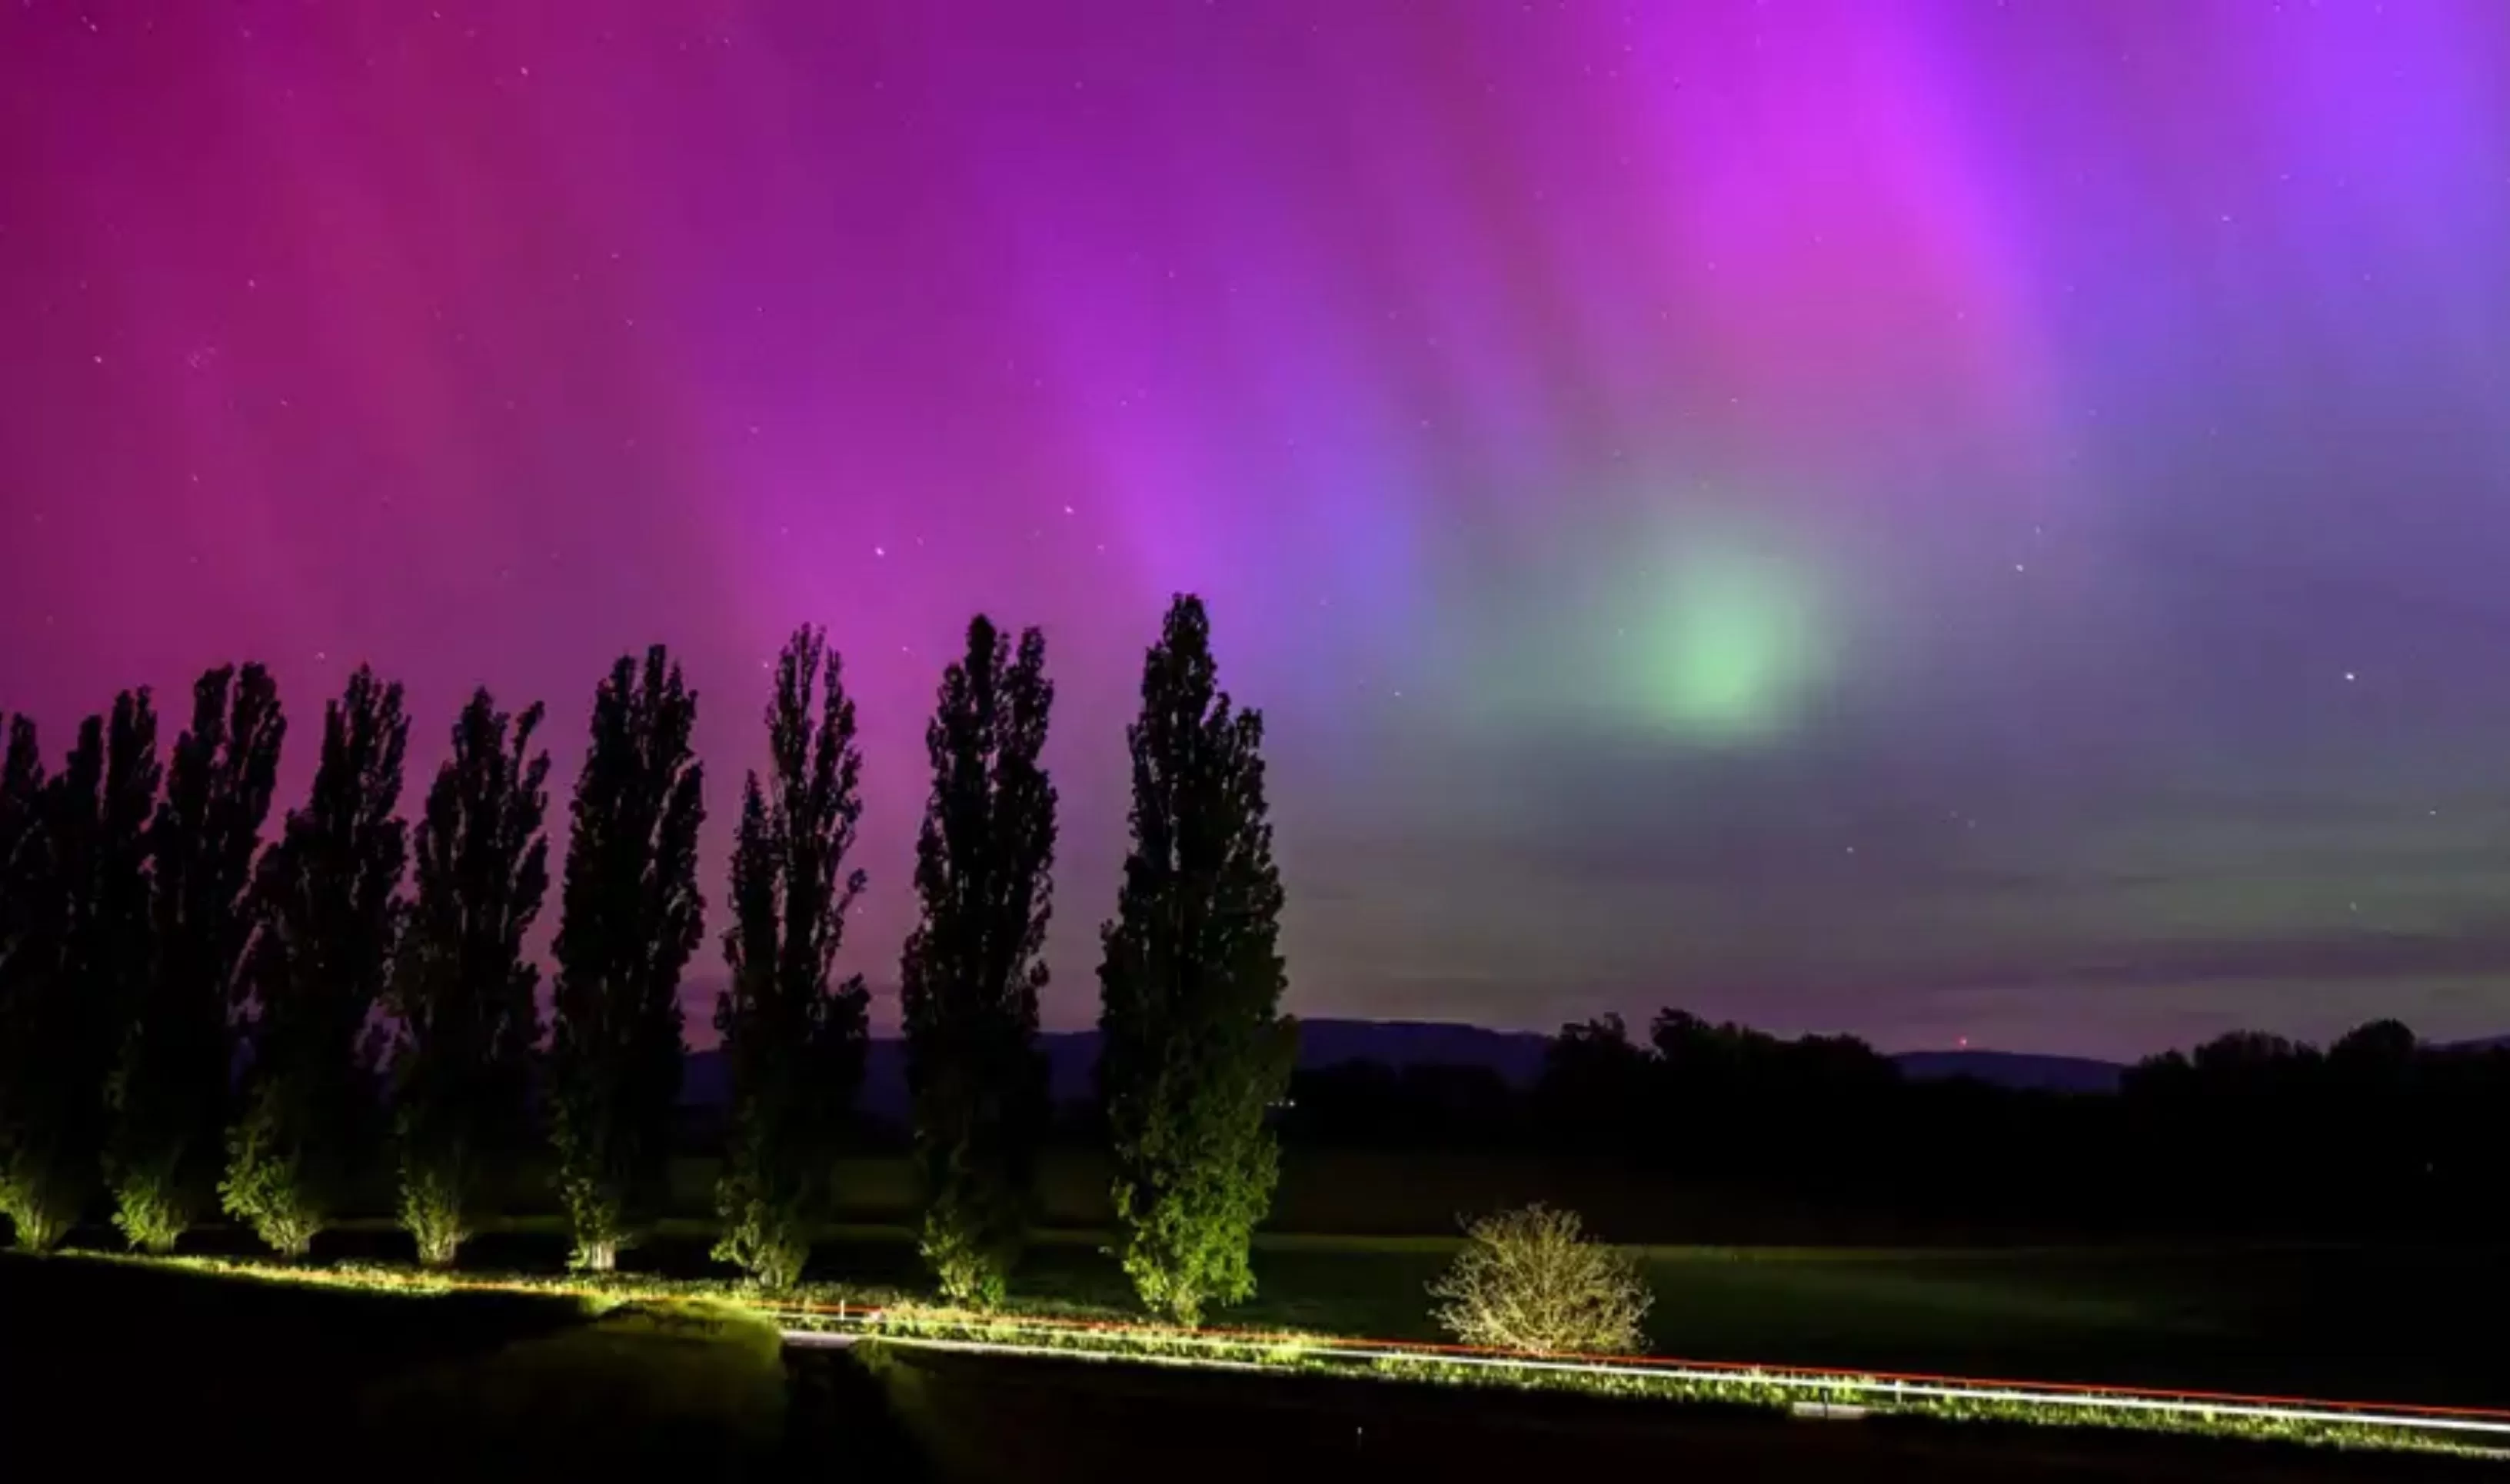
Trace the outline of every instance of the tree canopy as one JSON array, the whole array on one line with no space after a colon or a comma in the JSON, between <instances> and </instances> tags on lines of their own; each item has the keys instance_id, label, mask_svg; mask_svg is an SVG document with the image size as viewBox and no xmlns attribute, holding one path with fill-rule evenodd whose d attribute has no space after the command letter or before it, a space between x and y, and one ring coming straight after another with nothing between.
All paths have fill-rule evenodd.
<instances>
[{"instance_id":1,"label":"tree canopy","mask_svg":"<svg viewBox=\"0 0 2510 1484\"><path fill-rule=\"evenodd\" d=\"M275 783L285 727L275 682L261 666L210 669L195 684L191 721L174 744L150 830L152 971L147 973L111 1087L116 1122L110 1157L118 1225L134 1245L166 1251L204 1212L213 1192L232 1072L229 1015L241 994L243 962L254 926L247 897Z\"/></svg>"},{"instance_id":2,"label":"tree canopy","mask_svg":"<svg viewBox=\"0 0 2510 1484\"><path fill-rule=\"evenodd\" d=\"M1126 733L1132 760L1131 848L1125 860L1117 917L1102 930L1100 1074L1117 1169L1113 1195L1121 1224L1122 1263L1146 1305L1191 1324L1209 1304L1239 1302L1254 1290L1247 1255L1253 1228L1268 1208L1277 1175L1277 1149L1266 1113L1284 1091L1295 1053L1296 1024L1278 1011L1287 977L1277 941L1283 891L1273 858L1259 712L1237 710L1218 687L1206 615L1198 598L1177 597L1144 666L1141 713Z\"/></svg>"},{"instance_id":3,"label":"tree canopy","mask_svg":"<svg viewBox=\"0 0 2510 1484\"><path fill-rule=\"evenodd\" d=\"M1039 996L1049 978L1043 952L1051 907L1056 794L1041 763L1053 700L1042 632L1027 629L1016 647L981 615L970 625L965 658L946 668L926 739L932 782L919 838L916 882L921 916L902 953L901 995L917 1160L924 1199L921 1250L946 1294L959 1301L998 1302L1025 1237L1037 1146L1047 1111L1044 1063L1035 1046Z\"/></svg>"},{"instance_id":4,"label":"tree canopy","mask_svg":"<svg viewBox=\"0 0 2510 1484\"><path fill-rule=\"evenodd\" d=\"M848 917L866 881L862 870L847 868L861 809L856 707L844 689L841 661L819 630L804 628L783 647L766 718L772 762L767 780L747 775L732 867L733 922L723 938L731 981L718 1000L715 1020L731 1075L732 1127L716 1198L722 1225L714 1254L742 1267L767 1287L784 1287L797 1279L808 1254L811 1227L820 1216L834 1145L862 1073L869 995L858 975L833 988L829 979Z\"/></svg>"},{"instance_id":5,"label":"tree canopy","mask_svg":"<svg viewBox=\"0 0 2510 1484\"><path fill-rule=\"evenodd\" d=\"M683 1066L680 977L703 936L704 898L697 883L696 856L703 817L703 769L691 747L697 702L664 645L655 645L641 663L622 656L595 694L589 748L575 787L562 896L549 1084L559 1189L574 1234L578 1264L607 1270L658 1212L667 1168L667 1137Z\"/></svg>"},{"instance_id":6,"label":"tree canopy","mask_svg":"<svg viewBox=\"0 0 2510 1484\"><path fill-rule=\"evenodd\" d=\"M390 1060L399 1163L400 1219L429 1266L450 1265L479 1218L485 1185L521 1140L537 1019L538 970L524 955L525 940L542 908L549 878L544 825L550 757L533 742L544 710L537 704L510 716L483 688L475 692L452 729L452 751L437 772L414 839L414 894L385 994L397 1029Z\"/></svg>"}]
</instances>

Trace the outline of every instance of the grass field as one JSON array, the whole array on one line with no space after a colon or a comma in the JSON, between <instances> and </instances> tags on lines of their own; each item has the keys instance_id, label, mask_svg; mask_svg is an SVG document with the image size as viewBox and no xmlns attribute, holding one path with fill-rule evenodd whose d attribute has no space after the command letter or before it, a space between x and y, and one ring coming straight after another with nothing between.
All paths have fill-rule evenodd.
<instances>
[{"instance_id":1,"label":"grass field","mask_svg":"<svg viewBox=\"0 0 2510 1484\"><path fill-rule=\"evenodd\" d=\"M2510 1406L2510 1367L2492 1341L2510 1320L2497 1253L2339 1249L1851 1251L1652 1248L1642 1264L1656 1300L1647 1321L1652 1352L1692 1358L2482 1406ZM1274 1239L1258 1247L1259 1294L1220 1322L1402 1339L1439 1339L1425 1287L1451 1261L1452 1241ZM1044 1246L1033 1254L1017 1291L1049 1304L1122 1309L1128 1296L1112 1262L1084 1243ZM829 1254L828 1267L912 1281L911 1254L903 1241L847 1243Z\"/></svg>"},{"instance_id":2,"label":"grass field","mask_svg":"<svg viewBox=\"0 0 2510 1484\"><path fill-rule=\"evenodd\" d=\"M1266 1232L1342 1237L1454 1233L1464 1218L1537 1199L1579 1211L1592 1229L1617 1241L1742 1245L1972 1246L2084 1239L2079 1227L2061 1232L1948 1215L1944 1211L1892 1212L1838 1201L1785 1200L1766 1194L1703 1188L1656 1173L1635 1176L1623 1162L1514 1150L1467 1151L1294 1148L1284 1151L1280 1181L1265 1223ZM1093 1230L1111 1224L1110 1167L1103 1150L1057 1145L1042 1152L1035 1193L1044 1225ZM910 1222L920 1202L913 1165L904 1155L865 1154L837 1160L831 1176L837 1220L875 1225ZM712 1219L717 1160L683 1156L669 1164L666 1215L701 1221ZM513 1173L498 1203L516 1211L552 1211L550 1170L529 1161ZM383 1214L394 1208L390 1165L379 1162L350 1207Z\"/></svg>"},{"instance_id":3,"label":"grass field","mask_svg":"<svg viewBox=\"0 0 2510 1484\"><path fill-rule=\"evenodd\" d=\"M691 1479L837 1469L859 1477L1041 1481L1138 1475L1161 1463L1219 1478L1263 1477L1322 1462L1492 1475L1468 1465L1509 1457L1616 1469L1681 1459L1725 1475L1786 1464L1844 1478L2432 1478L2421 1460L2302 1457L2271 1444L2233 1450L2055 1429L1893 1420L1851 1428L1775 1422L1768 1414L1534 1393L1403 1387L1304 1374L1186 1375L1101 1364L973 1357L876 1346L852 1357L780 1350L773 1328L721 1307L476 1293L413 1296L211 1275L144 1263L0 1258L0 1363L16 1447L107 1448L96 1460L133 1472L152 1455L181 1460L255 1419L276 1457L258 1460L262 1475L347 1471L370 1477L668 1477ZM1833 1316L1817 1339L1835 1346L1843 1330L1879 1346L1942 1345L2003 1321L2054 1343L2099 1330L2136 1330L2140 1314L2051 1281L2057 1255L1841 1254L1678 1251L1649 1257L1659 1286L1688 1301L1701 1334L1715 1315L1765 1345L1769 1315ZM1430 1242L1305 1242L1264 1253L1270 1282L1326 1275L1368 1291L1301 1300L1344 1315L1366 1313L1384 1285L1437 1268L1445 1254ZM1096 1304L1110 1281L1089 1247L1061 1242L1041 1250L1038 1276L1065 1279L1064 1307ZM82 1427L105 1397L124 1398L145 1427L99 1434ZM868 1267L911 1257L902 1241L856 1237L836 1249ZM2028 1276L1989 1270L2022 1261Z\"/></svg>"},{"instance_id":4,"label":"grass field","mask_svg":"<svg viewBox=\"0 0 2510 1484\"><path fill-rule=\"evenodd\" d=\"M2510 1326L2510 1287L2496 1280L2506 1258L2492 1249L2274 1248L1768 1248L1654 1247L1639 1249L1655 1301L1647 1324L1653 1352L1691 1358L2302 1395L2420 1404L2510 1406L2510 1367L2491 1341ZM1452 1259L1456 1238L1260 1235L1254 1259L1259 1290L1252 1302L1213 1316L1216 1323L1409 1340L1438 1339L1426 1287ZM1037 1242L1013 1282L1014 1300L1041 1311L1115 1314L1138 1312L1100 1233L1061 1232ZM818 1247L810 1277L861 1289L930 1292L905 1228L851 1225ZM532 1220L474 1241L467 1267L554 1273L562 1267L567 1242L554 1220ZM732 1275L707 1259L708 1227L679 1220L627 1259L632 1270L681 1277ZM329 1256L406 1261L406 1242L379 1223L323 1239ZM251 1247L232 1234L230 1250L244 1256Z\"/></svg>"},{"instance_id":5,"label":"grass field","mask_svg":"<svg viewBox=\"0 0 2510 1484\"><path fill-rule=\"evenodd\" d=\"M1259 1294L1216 1322L1405 1339L1435 1338L1426 1287L1451 1258L1459 1215L1540 1198L1578 1210L1602 1237L1680 1243L1644 1248L1656 1302L1648 1325L1654 1352L1701 1358L2315 1395L2415 1403L2510 1406L2510 1371L2491 1340L2510 1327L2509 1253L2485 1249L2261 1248L2099 1244L2021 1231L1975 1232L1935 1220L1913 1226L1868 1212L1800 1209L1529 1155L1293 1150L1255 1255ZM1049 1232L1013 1281L1017 1299L1041 1308L1132 1313L1131 1295L1105 1247L1108 1171L1102 1155L1064 1147L1046 1152L1038 1194ZM907 1230L917 1194L905 1160L875 1155L841 1161L833 1178L844 1222L815 1255L815 1280L926 1291ZM672 1216L630 1268L687 1277L728 1275L707 1259L712 1161L683 1158L671 1167ZM478 1237L465 1251L468 1267L557 1272L567 1247L555 1216L539 1216ZM406 1262L410 1249L387 1219L368 1219L321 1239L322 1256ZM522 1170L511 1199L547 1205L546 1177ZM250 1254L243 1234L210 1232L186 1245Z\"/></svg>"}]
</instances>

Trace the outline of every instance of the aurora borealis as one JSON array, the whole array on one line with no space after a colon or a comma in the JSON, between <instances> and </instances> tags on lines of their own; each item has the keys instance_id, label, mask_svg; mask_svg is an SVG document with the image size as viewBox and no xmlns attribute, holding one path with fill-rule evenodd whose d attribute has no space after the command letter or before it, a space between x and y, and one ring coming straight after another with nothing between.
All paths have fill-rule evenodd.
<instances>
[{"instance_id":1,"label":"aurora borealis","mask_svg":"<svg viewBox=\"0 0 2510 1484\"><path fill-rule=\"evenodd\" d=\"M1065 815L1049 1024L1092 1018L1094 944L1122 847L1122 721L1161 603L1180 588L1210 599L1226 685L1269 713L1295 1010L1535 1025L1670 1003L1782 1029L2123 1055L2246 1024L2317 1038L2383 1013L2444 1038L2510 1029L2510 9L2444 0L1074 0L26 3L0 17L0 699L39 716L55 748L123 683L175 690L215 660L264 658L301 717L361 659L409 683L423 771L470 685L546 702L563 787L595 678L620 651L667 640L703 693L713 897L776 644L810 620L844 650L866 726L870 891L845 959L887 983L906 928L923 725L940 664L971 611L1049 631Z\"/></svg>"}]
</instances>

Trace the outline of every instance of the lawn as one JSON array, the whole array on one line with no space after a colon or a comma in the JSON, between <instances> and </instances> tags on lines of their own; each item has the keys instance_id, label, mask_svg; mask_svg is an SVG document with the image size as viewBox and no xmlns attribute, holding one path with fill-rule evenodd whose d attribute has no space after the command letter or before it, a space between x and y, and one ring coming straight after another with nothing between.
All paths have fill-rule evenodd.
<instances>
[{"instance_id":1,"label":"lawn","mask_svg":"<svg viewBox=\"0 0 2510 1484\"><path fill-rule=\"evenodd\" d=\"M1470 1462L1551 1457L1616 1470L1652 1456L1724 1472L1789 1462L1838 1478L2420 1478L2422 1463L2309 1460L2266 1444L2225 1451L2059 1430L1898 1420L1844 1429L1711 1407L1380 1384L1298 1375L1189 1377L1126 1367L893 1351L782 1351L772 1327L721 1305L473 1292L410 1296L218 1276L141 1263L0 1258L0 1361L15 1447L57 1451L115 1474L245 1447L261 1476L706 1478L785 1472L837 1460L879 1478L1089 1479L1193 1464L1215 1436L1234 1440L1219 1477L1252 1477L1349 1455L1362 1465L1481 1474ZM2337 1253L1917 1253L1654 1249L1645 1259L1659 1297L1657 1336L1682 1335L1688 1354L2250 1389L2280 1376L2394 1377L2399 1400L2499 1400L2493 1371L2401 1348L2413 1335L2328 1328L2372 1306L2305 1304L2315 1284L2472 1282L2481 1273L2440 1258ZM1266 1291L1234 1321L1426 1337L1419 1285L1447 1260L1444 1240L1269 1241L1257 1254ZM1121 1277L1088 1241L1042 1243L1021 1285L1028 1302L1064 1310L1121 1306ZM912 1282L913 1249L901 1237L856 1230L823 1250L823 1265L859 1282ZM663 1268L693 1266L704 1249L687 1233L640 1254ZM2304 1314L2324 1339L2276 1338L2262 1315ZM120 1427L99 1398L129 1398L141 1427ZM527 1231L508 1239L523 1249L557 1240ZM2372 1397L2387 1389L2332 1385L2312 1389Z\"/></svg>"},{"instance_id":2,"label":"lawn","mask_svg":"<svg viewBox=\"0 0 2510 1484\"><path fill-rule=\"evenodd\" d=\"M1277 1234L1404 1237L1457 1232L1460 1218L1538 1199L1579 1211L1593 1228L1619 1241L1766 1245L1967 1246L2079 1238L2079 1235L1929 1212L1894 1212L1700 1187L1664 1173L1634 1174L1621 1162L1521 1150L1467 1151L1311 1148L1287 1148L1265 1230ZM1057 1144L1041 1152L1035 1192L1045 1225L1065 1228L1102 1228L1112 1223L1111 1167L1104 1150ZM840 1221L890 1226L913 1221L920 1199L914 1165L903 1154L867 1153L837 1160L831 1181ZM670 1161L666 1210L679 1219L711 1220L719 1161L688 1155ZM496 1201L508 1209L551 1211L550 1168L535 1159L509 1172ZM352 1206L386 1213L395 1207L389 1163L371 1168Z\"/></svg>"},{"instance_id":3,"label":"lawn","mask_svg":"<svg viewBox=\"0 0 2510 1484\"><path fill-rule=\"evenodd\" d=\"M1692 1358L2316 1396L2403 1403L2510 1406L2510 1370L2489 1341L2510 1325L2510 1289L2496 1281L2504 1257L2489 1249L2406 1250L2363 1247L1837 1248L1649 1247L1640 1250L1655 1301L1648 1324L1652 1351ZM1212 1315L1215 1323L1408 1340L1439 1339L1426 1286L1452 1261L1456 1238L1261 1235L1253 1260L1259 1288L1252 1302ZM1102 1233L1061 1231L1039 1240L1013 1281L1014 1299L1039 1310L1128 1313L1137 1312ZM930 1291L906 1229L863 1224L840 1228L816 1251L811 1278L861 1288ZM556 1273L567 1245L555 1220L534 1219L474 1241L465 1266ZM707 1224L682 1218L628 1259L634 1270L681 1277L731 1276L707 1258ZM406 1241L378 1224L324 1238L327 1254L406 1261Z\"/></svg>"},{"instance_id":4,"label":"lawn","mask_svg":"<svg viewBox=\"0 0 2510 1484\"><path fill-rule=\"evenodd\" d=\"M1695 1358L2459 1405L2510 1406L2510 1372L2491 1341L2510 1320L2496 1253L2343 1249L1844 1251L1654 1248L1642 1264L1656 1300L1647 1322L1653 1352ZM1256 1298L1218 1322L1406 1339L1439 1339L1425 1287L1451 1260L1450 1242L1278 1240L1258 1245ZM1017 1291L1048 1303L1122 1308L1127 1295L1113 1263L1085 1243L1041 1246L1022 1273ZM828 1269L912 1279L904 1244L853 1242L827 1253Z\"/></svg>"},{"instance_id":5,"label":"lawn","mask_svg":"<svg viewBox=\"0 0 2510 1484\"><path fill-rule=\"evenodd\" d=\"M1407 1476L1512 1476L1538 1467L1607 1476L1683 1468L1707 1476L1823 1476L1827 1479L2453 1479L2444 1459L1904 1418L1840 1427L1759 1411L1280 1374L1215 1374L909 1351L781 1351L774 1328L711 1303L601 1303L510 1293L385 1293L208 1275L162 1265L0 1257L0 1401L14 1459L52 1459L99 1476L194 1476L213 1465L260 1479L699 1479L807 1474L1031 1483L1183 1472L1207 1479L1265 1479L1334 1464ZM2080 1323L2100 1309L2029 1309L1982 1285L1963 1259L1658 1253L1654 1270L1748 1302L1806 1308L1843 1302L1880 1341L1913 1313L2032 1315L2031 1323ZM1312 1242L1269 1257L1345 1275L1412 1274L1439 1254L1383 1242L1339 1251ZM1045 1275L1090 1250L1059 1244L1045 1253ZM903 1242L844 1247L894 1257ZM1075 1262L1077 1289L1098 1281Z\"/></svg>"}]
</instances>

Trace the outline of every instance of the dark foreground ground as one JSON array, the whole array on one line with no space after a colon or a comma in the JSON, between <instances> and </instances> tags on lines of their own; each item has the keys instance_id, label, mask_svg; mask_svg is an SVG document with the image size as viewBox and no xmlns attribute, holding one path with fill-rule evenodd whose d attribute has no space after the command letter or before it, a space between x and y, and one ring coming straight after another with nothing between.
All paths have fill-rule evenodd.
<instances>
[{"instance_id":1,"label":"dark foreground ground","mask_svg":"<svg viewBox=\"0 0 2510 1484\"><path fill-rule=\"evenodd\" d=\"M412 1298L308 1289L88 1262L0 1257L0 1429L10 1459L57 1461L48 1475L350 1480L508 1478L1012 1480L1393 1478L1659 1477L1853 1480L2396 1480L2473 1478L2481 1464L1972 1425L1796 1422L1754 1413L1333 1381L906 1352L782 1351L773 1331L742 1314L699 1309L615 1310L596 1317L569 1300L474 1295Z\"/></svg>"},{"instance_id":2,"label":"dark foreground ground","mask_svg":"<svg viewBox=\"0 0 2510 1484\"><path fill-rule=\"evenodd\" d=\"M1286 1478L1578 1480L1624 1479L1881 1481L2246 1484L2478 1479L2494 1467L2473 1460L2346 1454L2275 1445L1963 1424L1798 1421L1766 1413L1581 1398L1122 1367L1076 1361L1006 1362L988 1357L894 1351L860 1357L796 1356L795 1413L804 1427L847 1442L825 1458L850 1457L875 1477L969 1484L1030 1484L1164 1478L1277 1483Z\"/></svg>"}]
</instances>

